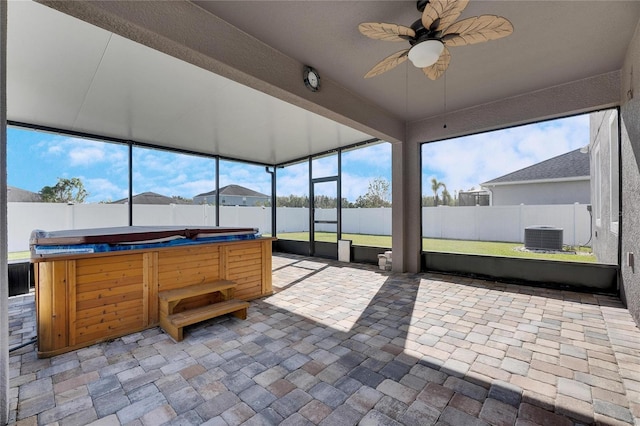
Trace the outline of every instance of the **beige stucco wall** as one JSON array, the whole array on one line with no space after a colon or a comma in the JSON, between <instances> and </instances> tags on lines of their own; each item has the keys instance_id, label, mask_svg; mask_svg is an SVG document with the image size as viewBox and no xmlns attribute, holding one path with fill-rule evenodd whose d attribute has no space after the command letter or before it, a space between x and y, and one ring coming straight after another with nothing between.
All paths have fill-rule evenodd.
<instances>
[{"instance_id":1,"label":"beige stucco wall","mask_svg":"<svg viewBox=\"0 0 640 426\"><path fill-rule=\"evenodd\" d=\"M620 113L621 117L622 193L622 218L621 231L622 235L621 248L622 257L621 272L621 297L638 325L640 325L640 161L640 72L640 22L629 46L627 56L621 74L622 82L620 95L621 99L621 106ZM636 267L629 266L627 259L629 253L634 253Z\"/></svg>"}]
</instances>

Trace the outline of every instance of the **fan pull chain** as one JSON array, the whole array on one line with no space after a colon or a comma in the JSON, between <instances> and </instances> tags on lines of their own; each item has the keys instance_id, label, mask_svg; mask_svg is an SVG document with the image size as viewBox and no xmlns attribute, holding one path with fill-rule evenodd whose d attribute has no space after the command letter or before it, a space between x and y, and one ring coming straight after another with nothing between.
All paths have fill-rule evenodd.
<instances>
[{"instance_id":1,"label":"fan pull chain","mask_svg":"<svg viewBox=\"0 0 640 426\"><path fill-rule=\"evenodd\" d=\"M445 72L444 77L444 123L443 128L447 129L446 118L447 113L446 94L446 85L447 75Z\"/></svg>"}]
</instances>

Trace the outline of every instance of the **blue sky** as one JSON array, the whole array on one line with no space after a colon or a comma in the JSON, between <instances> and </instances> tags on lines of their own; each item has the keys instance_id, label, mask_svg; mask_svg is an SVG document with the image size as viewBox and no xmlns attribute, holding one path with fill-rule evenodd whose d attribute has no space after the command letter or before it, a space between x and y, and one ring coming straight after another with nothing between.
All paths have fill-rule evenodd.
<instances>
[{"instance_id":1,"label":"blue sky","mask_svg":"<svg viewBox=\"0 0 640 426\"><path fill-rule=\"evenodd\" d=\"M589 122L588 115L552 121L423 145L423 182L429 182L432 177L444 182L451 193L460 189L478 188L481 183L588 144L589 140ZM80 177L89 193L88 202L115 200L126 197L128 190L128 152L125 146L15 128L9 128L8 133L8 184L38 193L45 185L54 185L59 177ZM179 195L188 198L215 189L215 161L207 158L139 148L134 149L134 193L150 191L166 195ZM387 142L343 153L343 196L352 201L366 192L370 181L379 177L391 181L391 146ZM220 185L238 184L269 195L271 189L270 179L263 167L220 160ZM278 170L278 195L308 194L308 171L306 162ZM314 161L313 168L314 177L336 175L337 163L334 156ZM423 185L423 193L430 194L430 185Z\"/></svg>"}]
</instances>

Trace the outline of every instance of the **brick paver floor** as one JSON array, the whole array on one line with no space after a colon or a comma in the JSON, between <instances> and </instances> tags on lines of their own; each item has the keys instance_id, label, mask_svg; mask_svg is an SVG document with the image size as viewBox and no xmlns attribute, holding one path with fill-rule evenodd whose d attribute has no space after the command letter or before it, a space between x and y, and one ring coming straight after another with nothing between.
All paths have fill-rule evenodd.
<instances>
[{"instance_id":1,"label":"brick paver floor","mask_svg":"<svg viewBox=\"0 0 640 426\"><path fill-rule=\"evenodd\" d=\"M157 425L161 424L254 425L278 424L289 425L507 425L640 424L640 332L617 297L520 286L434 274L401 274L381 271L373 267L278 254L273 258L275 295L252 302L246 322L233 317L219 318L187 328L184 341L176 343L158 327L48 359L37 359L33 343L11 353L10 407L13 421L22 424ZM33 295L10 299L11 344L15 346L34 337Z\"/></svg>"}]
</instances>

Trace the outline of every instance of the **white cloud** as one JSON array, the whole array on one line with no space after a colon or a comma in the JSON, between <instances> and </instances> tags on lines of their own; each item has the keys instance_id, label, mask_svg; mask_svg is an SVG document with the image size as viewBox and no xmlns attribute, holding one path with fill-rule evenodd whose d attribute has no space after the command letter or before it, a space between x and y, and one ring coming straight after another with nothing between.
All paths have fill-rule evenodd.
<instances>
[{"instance_id":1,"label":"white cloud","mask_svg":"<svg viewBox=\"0 0 640 426\"><path fill-rule=\"evenodd\" d=\"M120 187L109 179L101 178L83 178L84 185L89 195L87 202L113 201L124 198L128 196L128 187Z\"/></svg>"},{"instance_id":2,"label":"white cloud","mask_svg":"<svg viewBox=\"0 0 640 426\"><path fill-rule=\"evenodd\" d=\"M431 177L435 177L446 184L450 193L461 189L466 190L472 187L479 188L479 184L584 146L588 144L589 124L588 114L565 119L497 131L423 145L422 167L423 171L423 194L429 195L431 191L430 182Z\"/></svg>"}]
</instances>

